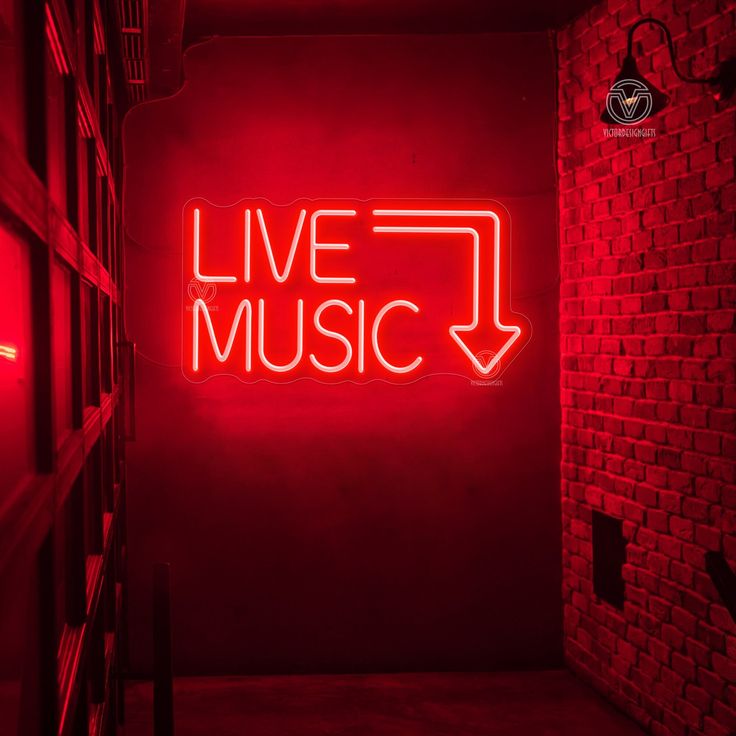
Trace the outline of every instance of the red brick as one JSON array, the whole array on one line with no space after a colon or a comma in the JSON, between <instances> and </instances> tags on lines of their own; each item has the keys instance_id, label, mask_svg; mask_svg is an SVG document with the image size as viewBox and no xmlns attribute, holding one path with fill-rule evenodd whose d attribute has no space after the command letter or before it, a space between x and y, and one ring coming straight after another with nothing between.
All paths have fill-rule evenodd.
<instances>
[{"instance_id":1,"label":"red brick","mask_svg":"<svg viewBox=\"0 0 736 736\"><path fill-rule=\"evenodd\" d=\"M566 639L566 655L574 669L657 736L732 736L736 699L733 666L736 644L727 615L705 570L705 551L721 549L736 561L736 336L736 186L734 180L736 113L695 86L681 84L672 71L668 50L658 29L642 28L637 36L637 60L643 73L673 97L669 107L652 121L658 136L648 140L602 140L597 114L626 47L625 29L642 16L661 17L673 31L679 59L688 59L691 74L707 74L736 47L736 10L715 0L612 0L596 5L559 34L558 53L563 111L559 129L561 296L563 443L563 500L563 526L567 531L580 521L579 534L566 533L563 543L569 606L577 612L581 639ZM627 521L626 602L623 618L592 596L589 509L603 509ZM585 79L582 93L574 78Z\"/></svg>"}]
</instances>

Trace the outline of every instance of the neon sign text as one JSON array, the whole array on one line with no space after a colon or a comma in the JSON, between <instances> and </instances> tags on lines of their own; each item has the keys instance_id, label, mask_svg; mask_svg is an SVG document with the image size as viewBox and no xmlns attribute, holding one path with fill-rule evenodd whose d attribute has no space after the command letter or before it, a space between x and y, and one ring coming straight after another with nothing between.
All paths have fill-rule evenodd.
<instances>
[{"instance_id":1,"label":"neon sign text","mask_svg":"<svg viewBox=\"0 0 736 736\"><path fill-rule=\"evenodd\" d=\"M399 382L438 372L497 377L520 352L532 332L526 319L509 308L510 253L508 213L496 202L398 200L365 202L349 200L301 201L282 208L263 200L244 201L229 207L216 207L203 200L190 200L183 210L183 371L190 380L201 381L218 374L236 375L243 380L291 380L295 377L363 381L380 378ZM435 258L447 265L439 274Z\"/></svg>"}]
</instances>

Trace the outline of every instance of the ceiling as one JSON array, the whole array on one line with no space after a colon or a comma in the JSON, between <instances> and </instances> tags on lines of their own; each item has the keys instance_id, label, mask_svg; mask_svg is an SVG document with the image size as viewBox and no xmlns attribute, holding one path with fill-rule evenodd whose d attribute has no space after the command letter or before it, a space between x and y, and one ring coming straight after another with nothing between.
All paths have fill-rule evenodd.
<instances>
[{"instance_id":1,"label":"ceiling","mask_svg":"<svg viewBox=\"0 0 736 736\"><path fill-rule=\"evenodd\" d=\"M212 36L245 35L265 35L432 33L534 32L560 27L594 5L595 0L148 0L148 94L155 97L173 93L180 86L182 48Z\"/></svg>"},{"instance_id":2,"label":"ceiling","mask_svg":"<svg viewBox=\"0 0 736 736\"><path fill-rule=\"evenodd\" d=\"M417 33L508 32L540 31L558 26L570 20L594 4L594 0L451 0L186 0L184 39L186 44L214 35L265 35L387 33Z\"/></svg>"}]
</instances>

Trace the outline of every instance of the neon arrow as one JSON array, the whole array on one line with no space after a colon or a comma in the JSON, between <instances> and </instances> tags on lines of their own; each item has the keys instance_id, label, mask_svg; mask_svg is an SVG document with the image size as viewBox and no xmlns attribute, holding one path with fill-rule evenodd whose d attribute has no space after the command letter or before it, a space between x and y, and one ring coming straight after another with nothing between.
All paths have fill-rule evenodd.
<instances>
[{"instance_id":1,"label":"neon arrow","mask_svg":"<svg viewBox=\"0 0 736 736\"><path fill-rule=\"evenodd\" d=\"M472 236L474 249L473 302L473 319L468 325L450 325L449 334L468 358L476 371L485 376L490 376L499 362L521 335L521 328L517 325L504 325L500 317L500 220L495 212L488 210L373 210L374 216L457 217L489 217L494 224L493 253L493 281L492 324L496 331L509 336L504 343L487 364L481 362L462 337L462 333L474 333L478 331L480 320L481 286L480 273L480 236L477 229L470 227L400 226L374 226L373 231L377 233L422 233L445 234L464 234Z\"/></svg>"}]
</instances>

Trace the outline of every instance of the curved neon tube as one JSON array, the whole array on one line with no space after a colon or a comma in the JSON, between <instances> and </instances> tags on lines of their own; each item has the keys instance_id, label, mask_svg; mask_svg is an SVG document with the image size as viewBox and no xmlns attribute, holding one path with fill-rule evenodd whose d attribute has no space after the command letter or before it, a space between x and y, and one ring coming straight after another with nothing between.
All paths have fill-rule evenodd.
<instances>
[{"instance_id":1,"label":"curved neon tube","mask_svg":"<svg viewBox=\"0 0 736 736\"><path fill-rule=\"evenodd\" d=\"M409 364L405 366L397 366L390 363L383 355L379 346L378 339L378 332L382 321L384 317L390 310L401 307L407 308L416 314L420 311L418 306L407 300L393 300L385 305L378 313L373 323L372 332L372 343L375 355L381 365L389 371L394 373L401 374L408 373L416 369L422 363L423 357L419 356Z\"/></svg>"},{"instance_id":2,"label":"curved neon tube","mask_svg":"<svg viewBox=\"0 0 736 736\"><path fill-rule=\"evenodd\" d=\"M306 210L301 208L283 272L279 273L262 211L259 207L256 214L270 267L274 280L279 283L284 283L289 277L306 216ZM246 209L245 214L245 279L246 283L250 282L251 272L251 214L250 209Z\"/></svg>"},{"instance_id":3,"label":"curved neon tube","mask_svg":"<svg viewBox=\"0 0 736 736\"><path fill-rule=\"evenodd\" d=\"M258 349L259 357L263 365L274 372L284 373L289 371L296 367L302 359L303 353L303 325L304 301L300 298L297 303L297 349L295 357L288 363L283 365L275 364L268 360L265 355L264 343L265 327L265 299L259 299L258 322Z\"/></svg>"},{"instance_id":4,"label":"curved neon tube","mask_svg":"<svg viewBox=\"0 0 736 736\"><path fill-rule=\"evenodd\" d=\"M320 319L322 312L329 307L339 307L345 310L348 315L353 315L353 309L344 301L336 299L326 301L319 306L314 314L314 325L318 332L322 335L336 339L344 345L346 352L346 356L339 364L332 366L328 366L318 361L313 352L309 357L313 365L321 371L327 373L336 373L341 371L348 366L352 358L353 352L352 346L349 340L343 334L327 329L321 325Z\"/></svg>"},{"instance_id":5,"label":"curved neon tube","mask_svg":"<svg viewBox=\"0 0 736 736\"><path fill-rule=\"evenodd\" d=\"M479 323L480 281L479 267L480 261L480 236L476 228L460 227L400 226L393 227L385 226L373 226L373 232L398 233L448 233L469 234L473 237L474 253L473 302L473 319L469 325L454 325L449 328L449 333L477 370L484 375L490 375L498 363L522 333L520 327L513 325L503 325L500 316L500 220L495 212L488 210L373 210L374 216L480 216L490 218L494 223L493 262L494 266L493 281L493 301L492 316L495 327L500 331L511 335L505 344L485 366L466 345L458 333L470 332L476 329Z\"/></svg>"}]
</instances>

